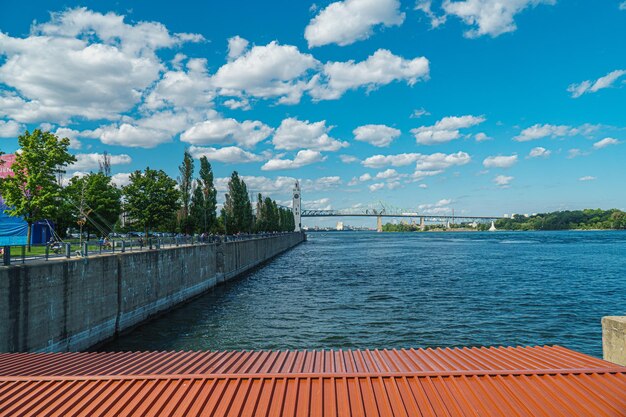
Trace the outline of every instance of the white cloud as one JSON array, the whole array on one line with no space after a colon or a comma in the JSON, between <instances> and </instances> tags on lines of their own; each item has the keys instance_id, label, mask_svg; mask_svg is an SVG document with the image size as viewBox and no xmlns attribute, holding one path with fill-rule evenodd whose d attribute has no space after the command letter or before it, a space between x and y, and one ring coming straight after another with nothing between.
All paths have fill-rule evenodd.
<instances>
[{"instance_id":1,"label":"white cloud","mask_svg":"<svg viewBox=\"0 0 626 417\"><path fill-rule=\"evenodd\" d=\"M228 60L230 61L235 59L239 57L244 53L250 43L245 39L239 36L235 36L228 39Z\"/></svg>"},{"instance_id":2,"label":"white cloud","mask_svg":"<svg viewBox=\"0 0 626 417\"><path fill-rule=\"evenodd\" d=\"M364 166L372 168L380 168L386 166L404 166L409 165L416 162L422 155L418 153L402 153L404 154L388 155L376 155L366 158L362 163Z\"/></svg>"},{"instance_id":3,"label":"white cloud","mask_svg":"<svg viewBox=\"0 0 626 417\"><path fill-rule=\"evenodd\" d=\"M546 158L550 156L551 152L552 151L545 149L547 148L540 147L536 147L530 150L528 157L531 158L536 158L541 157Z\"/></svg>"},{"instance_id":4,"label":"white cloud","mask_svg":"<svg viewBox=\"0 0 626 417\"><path fill-rule=\"evenodd\" d=\"M455 116L445 117L438 121L433 126L424 126L410 130L418 144L429 145L443 143L457 139L461 136L460 129L463 129L475 126L484 122L485 118L482 116L465 115L463 116Z\"/></svg>"},{"instance_id":5,"label":"white cloud","mask_svg":"<svg viewBox=\"0 0 626 417\"><path fill-rule=\"evenodd\" d=\"M339 155L340 161L346 164L351 163L358 162L359 160L358 158L352 155Z\"/></svg>"},{"instance_id":6,"label":"white cloud","mask_svg":"<svg viewBox=\"0 0 626 417\"><path fill-rule=\"evenodd\" d=\"M221 90L219 94L239 97L243 94L261 98L279 98L279 103L290 104L295 104L299 102L303 92L308 87L305 77L309 71L319 66L319 62L311 55L301 53L296 46L288 45L280 45L275 40L264 46L254 46L242 55L220 67L212 79L213 85Z\"/></svg>"},{"instance_id":7,"label":"white cloud","mask_svg":"<svg viewBox=\"0 0 626 417\"><path fill-rule=\"evenodd\" d=\"M419 118L423 116L427 116L431 114L426 110L423 108L419 108L421 109L415 109L412 113L410 117L411 118Z\"/></svg>"},{"instance_id":8,"label":"white cloud","mask_svg":"<svg viewBox=\"0 0 626 417\"><path fill-rule=\"evenodd\" d=\"M394 169L391 169L391 168L384 171L378 172L375 177L377 179L383 179L388 180L397 178L401 175Z\"/></svg>"},{"instance_id":9,"label":"white cloud","mask_svg":"<svg viewBox=\"0 0 626 417\"><path fill-rule=\"evenodd\" d=\"M86 172L98 169L103 157L103 154L95 153L87 153L85 154L76 154L75 156L77 160L74 164L68 166L68 170L81 171ZM128 164L132 162L132 158L126 154L121 154L117 155L109 154L111 166Z\"/></svg>"},{"instance_id":10,"label":"white cloud","mask_svg":"<svg viewBox=\"0 0 626 417\"><path fill-rule=\"evenodd\" d=\"M418 187L424 189L428 188L428 186L429 185L425 184L422 183L418 185Z\"/></svg>"},{"instance_id":11,"label":"white cloud","mask_svg":"<svg viewBox=\"0 0 626 417\"><path fill-rule=\"evenodd\" d=\"M509 187L511 182L514 178L513 176L497 175L493 180L497 185L503 188L505 188Z\"/></svg>"},{"instance_id":12,"label":"white cloud","mask_svg":"<svg viewBox=\"0 0 626 417\"><path fill-rule=\"evenodd\" d=\"M588 154L584 152L577 148L573 148L568 150L567 158L569 159L573 159L580 156L585 156Z\"/></svg>"},{"instance_id":13,"label":"white cloud","mask_svg":"<svg viewBox=\"0 0 626 417\"><path fill-rule=\"evenodd\" d=\"M264 140L271 135L273 129L259 121L252 121L248 120L241 122L231 118L209 120L198 123L194 125L182 133L180 137L181 141L197 145L209 145L218 144L222 145L234 143L241 146L247 147L251 147Z\"/></svg>"},{"instance_id":14,"label":"white cloud","mask_svg":"<svg viewBox=\"0 0 626 417\"><path fill-rule=\"evenodd\" d=\"M484 133L483 132L479 132L474 136L476 141L479 142L490 140L493 139Z\"/></svg>"},{"instance_id":15,"label":"white cloud","mask_svg":"<svg viewBox=\"0 0 626 417\"><path fill-rule=\"evenodd\" d=\"M348 146L348 142L342 142L329 136L328 133L332 128L332 126L326 126L326 121L322 121L310 123L309 121L302 121L295 118L288 118L283 120L273 136L273 143L276 149L292 150L301 149L310 149L320 151L335 151Z\"/></svg>"},{"instance_id":16,"label":"white cloud","mask_svg":"<svg viewBox=\"0 0 626 417\"><path fill-rule=\"evenodd\" d=\"M407 153L391 155L375 155L365 159L362 163L364 166L372 168L379 168L387 166L396 166L394 167L405 166L416 162L416 169L423 170L431 170L444 169L456 165L463 165L469 163L471 159L468 153L461 152L451 154L437 153L428 155L417 153Z\"/></svg>"},{"instance_id":17,"label":"white cloud","mask_svg":"<svg viewBox=\"0 0 626 417\"><path fill-rule=\"evenodd\" d=\"M421 204L417 207L420 214L429 214L438 215L436 214L442 215L447 214L452 212L452 208L448 207L454 202L450 199L442 199L435 203Z\"/></svg>"},{"instance_id":18,"label":"white cloud","mask_svg":"<svg viewBox=\"0 0 626 417\"><path fill-rule=\"evenodd\" d=\"M443 0L442 7L444 14L440 17L431 12L430 7L421 9L431 18L432 26L436 27L445 22L447 16L455 16L459 18L466 24L473 27L467 31L463 34L469 38L474 38L485 35L496 37L505 33L512 32L517 29L514 19L515 15L530 7L534 7L541 4L552 5L556 4L556 0L467 0L459 1Z\"/></svg>"},{"instance_id":19,"label":"white cloud","mask_svg":"<svg viewBox=\"0 0 626 417\"><path fill-rule=\"evenodd\" d=\"M120 188L129 184L130 184L130 173L118 173L111 176L111 182L117 186L119 188Z\"/></svg>"},{"instance_id":20,"label":"white cloud","mask_svg":"<svg viewBox=\"0 0 626 417\"><path fill-rule=\"evenodd\" d=\"M0 119L0 138L9 138L16 137L24 131L25 127L22 125L12 120L5 121Z\"/></svg>"},{"instance_id":21,"label":"white cloud","mask_svg":"<svg viewBox=\"0 0 626 417\"><path fill-rule=\"evenodd\" d=\"M626 10L626 1L625 1L621 3L619 5L619 10Z\"/></svg>"},{"instance_id":22,"label":"white cloud","mask_svg":"<svg viewBox=\"0 0 626 417\"><path fill-rule=\"evenodd\" d=\"M76 138L80 135L80 132L73 129L65 128L62 127L57 129L54 133L57 137L62 138L68 138L70 141L70 149L79 149L82 147L82 143Z\"/></svg>"},{"instance_id":23,"label":"white cloud","mask_svg":"<svg viewBox=\"0 0 626 417\"><path fill-rule=\"evenodd\" d=\"M518 160L517 155L512 155L510 156L490 156L484 159L483 166L487 168L509 168L516 164Z\"/></svg>"},{"instance_id":24,"label":"white cloud","mask_svg":"<svg viewBox=\"0 0 626 417\"><path fill-rule=\"evenodd\" d=\"M586 124L576 128L571 126L565 125L536 124L521 131L519 135L513 138L514 141L523 142L530 141L550 137L554 138L559 137L574 136L579 134L583 135L587 135L598 129L598 126Z\"/></svg>"},{"instance_id":25,"label":"white cloud","mask_svg":"<svg viewBox=\"0 0 626 417\"><path fill-rule=\"evenodd\" d=\"M394 139L401 135L401 131L400 130L384 125L369 124L358 127L352 131L356 139L354 140L366 142L378 147L387 147L392 143Z\"/></svg>"},{"instance_id":26,"label":"white cloud","mask_svg":"<svg viewBox=\"0 0 626 417\"><path fill-rule=\"evenodd\" d=\"M365 86L369 92L394 81L404 81L411 86L421 80L429 79L429 61L424 56L408 60L396 55L385 49L378 49L375 53L363 61L357 63L352 60L344 62L328 62L323 67L322 78L315 79L315 83L310 92L312 98L320 100L331 100L340 98L346 91Z\"/></svg>"},{"instance_id":27,"label":"white cloud","mask_svg":"<svg viewBox=\"0 0 626 417\"><path fill-rule=\"evenodd\" d=\"M619 140L612 138L608 137L594 143L593 146L596 149L600 149L608 146L620 144L621 143Z\"/></svg>"},{"instance_id":28,"label":"white cloud","mask_svg":"<svg viewBox=\"0 0 626 417\"><path fill-rule=\"evenodd\" d=\"M602 89L609 88L620 78L626 74L626 70L615 70L600 78L594 81L592 80L586 80L580 83L571 84L568 88L568 93L569 91L574 99L588 93L594 93Z\"/></svg>"},{"instance_id":29,"label":"white cloud","mask_svg":"<svg viewBox=\"0 0 626 417\"><path fill-rule=\"evenodd\" d=\"M199 35L179 34L170 34L162 24L153 22L140 22L134 25L124 23L124 17L114 13L100 14L81 7L52 14L50 22L34 25L29 36L25 38L16 38L0 33L0 55L4 55L6 59L0 69L0 82L15 90L0 89L0 113L22 122L34 122L43 121L65 123L75 116L90 119L116 119L120 113L131 110L141 99L142 93L158 79L163 65L155 53L157 49L173 47L185 42L202 40Z\"/></svg>"},{"instance_id":30,"label":"white cloud","mask_svg":"<svg viewBox=\"0 0 626 417\"><path fill-rule=\"evenodd\" d=\"M305 31L304 35L310 48L333 43L343 46L368 38L372 35L374 27L379 25L390 26L397 26L403 23L405 15L400 12L400 0L345 0L332 3L311 20Z\"/></svg>"},{"instance_id":31,"label":"white cloud","mask_svg":"<svg viewBox=\"0 0 626 417\"><path fill-rule=\"evenodd\" d=\"M296 178L284 176L279 176L274 178L270 178L263 176L241 176L250 192L268 194L283 194L290 195L292 191ZM303 193L304 194L314 191L325 191L336 188L342 184L340 177L336 176L329 176L315 179L304 179L300 180ZM215 180L216 189L221 192L226 191L229 177L220 177Z\"/></svg>"},{"instance_id":32,"label":"white cloud","mask_svg":"<svg viewBox=\"0 0 626 417\"><path fill-rule=\"evenodd\" d=\"M191 59L186 62L185 68L166 72L147 96L143 104L144 108L152 110L159 110L164 108L185 109L190 111L209 108L212 106L215 95L208 72L205 59Z\"/></svg>"},{"instance_id":33,"label":"white cloud","mask_svg":"<svg viewBox=\"0 0 626 417\"><path fill-rule=\"evenodd\" d=\"M264 164L261 169L265 171L291 169L295 169L318 162L325 160L325 159L319 151L310 150L301 150L298 152L293 160L277 158L271 159Z\"/></svg>"},{"instance_id":34,"label":"white cloud","mask_svg":"<svg viewBox=\"0 0 626 417\"><path fill-rule=\"evenodd\" d=\"M228 163L248 163L261 161L263 158L257 155L237 147L232 146L219 148L207 147L190 146L189 151L192 156L197 159L201 158L202 156L206 156L208 160Z\"/></svg>"},{"instance_id":35,"label":"white cloud","mask_svg":"<svg viewBox=\"0 0 626 417\"><path fill-rule=\"evenodd\" d=\"M118 125L109 125L98 128L92 131L84 131L80 133L81 137L99 138L102 143L109 145L117 145L131 147L153 148L160 144L172 141L172 133L162 130L125 123Z\"/></svg>"},{"instance_id":36,"label":"white cloud","mask_svg":"<svg viewBox=\"0 0 626 417\"><path fill-rule=\"evenodd\" d=\"M597 177L593 176L584 176L579 178L579 181L585 182L588 181L592 181L597 179Z\"/></svg>"},{"instance_id":37,"label":"white cloud","mask_svg":"<svg viewBox=\"0 0 626 417\"><path fill-rule=\"evenodd\" d=\"M366 174L362 174L359 178L358 177L359 181L364 182L372 180L372 178L371 174L368 173L364 173Z\"/></svg>"},{"instance_id":38,"label":"white cloud","mask_svg":"<svg viewBox=\"0 0 626 417\"><path fill-rule=\"evenodd\" d=\"M471 161L471 158L469 154L460 151L460 152L450 154L438 153L427 155L421 155L416 164L416 171L439 170L444 170L453 166L460 166L465 165Z\"/></svg>"},{"instance_id":39,"label":"white cloud","mask_svg":"<svg viewBox=\"0 0 626 417\"><path fill-rule=\"evenodd\" d=\"M368 187L371 192L375 192L381 190L383 187L384 189L385 183L383 182L379 182L381 183L375 183L368 186L370 187Z\"/></svg>"}]
</instances>

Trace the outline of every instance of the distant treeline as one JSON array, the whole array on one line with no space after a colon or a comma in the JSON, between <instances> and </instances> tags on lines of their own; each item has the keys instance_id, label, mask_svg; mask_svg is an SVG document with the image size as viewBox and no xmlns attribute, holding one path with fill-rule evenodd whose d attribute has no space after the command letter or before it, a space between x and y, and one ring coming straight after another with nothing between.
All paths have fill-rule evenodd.
<instances>
[{"instance_id":1,"label":"distant treeline","mask_svg":"<svg viewBox=\"0 0 626 417\"><path fill-rule=\"evenodd\" d=\"M626 229L626 212L616 209L605 210L597 209L584 209L586 210L562 211L536 214L531 216L515 215L511 218L496 220L495 225L498 230L517 230L521 231L540 230L615 230ZM411 232L420 231L419 225L403 223L396 224L388 223L383 225L383 232ZM474 227L468 223L456 223L449 226L454 229L474 229L485 232L490 227L490 223L481 223ZM447 228L443 224L430 224L425 227L424 231L442 230Z\"/></svg>"},{"instance_id":2,"label":"distant treeline","mask_svg":"<svg viewBox=\"0 0 626 417\"><path fill-rule=\"evenodd\" d=\"M564 211L560 211L533 215L528 217L520 215L516 215L508 219L503 219L496 221L495 225L497 229L512 230L567 230L580 229L584 230L599 229L626 229L626 212L616 209L605 210L597 209L584 209L586 210Z\"/></svg>"}]
</instances>

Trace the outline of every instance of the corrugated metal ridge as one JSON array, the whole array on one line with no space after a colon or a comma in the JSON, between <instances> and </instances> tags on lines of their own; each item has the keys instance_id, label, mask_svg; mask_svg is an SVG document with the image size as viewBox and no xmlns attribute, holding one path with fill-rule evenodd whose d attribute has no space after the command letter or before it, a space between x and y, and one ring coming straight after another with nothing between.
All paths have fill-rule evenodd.
<instances>
[{"instance_id":1,"label":"corrugated metal ridge","mask_svg":"<svg viewBox=\"0 0 626 417\"><path fill-rule=\"evenodd\" d=\"M137 352L0 354L0 376L91 375L129 375L246 374L379 373L474 371L551 370L557 369L592 370L615 368L614 364L557 346L547 347L426 349L388 350L246 351L218 352Z\"/></svg>"},{"instance_id":2,"label":"corrugated metal ridge","mask_svg":"<svg viewBox=\"0 0 626 417\"><path fill-rule=\"evenodd\" d=\"M144 380L191 379L235 379L239 378L246 379L271 378L319 378L338 377L355 378L372 377L379 378L412 377L446 377L475 376L482 377L497 376L568 375L611 374L626 373L626 367L610 367L612 368L578 369L551 369L519 370L443 371L388 372L358 372L352 373L348 372L332 373L268 373L250 374L246 373L220 374L152 374L130 375L109 375L41 376L0 376L0 382L21 381L95 381L108 380L115 381Z\"/></svg>"},{"instance_id":3,"label":"corrugated metal ridge","mask_svg":"<svg viewBox=\"0 0 626 417\"><path fill-rule=\"evenodd\" d=\"M303 378L287 375L269 378L229 378L207 377L202 379L174 378L159 380L139 380L135 378L121 381L88 380L74 381L26 381L0 382L0 416L162 416L184 416L188 417L211 416L290 416L294 417L381 416L419 417L424 416L564 416L623 417L626 412L626 373L553 375L426 377L355 377L327 375L315 378Z\"/></svg>"}]
</instances>

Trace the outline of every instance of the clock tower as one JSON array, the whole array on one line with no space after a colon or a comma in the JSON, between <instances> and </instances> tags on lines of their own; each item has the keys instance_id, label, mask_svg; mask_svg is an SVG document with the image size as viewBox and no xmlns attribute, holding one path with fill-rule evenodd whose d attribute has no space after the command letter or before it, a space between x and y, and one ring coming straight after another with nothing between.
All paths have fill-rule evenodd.
<instances>
[{"instance_id":1,"label":"clock tower","mask_svg":"<svg viewBox=\"0 0 626 417\"><path fill-rule=\"evenodd\" d=\"M300 233L301 229L301 193L300 186L298 181L296 181L293 190L293 202L292 209L294 218L295 226L295 231Z\"/></svg>"}]
</instances>

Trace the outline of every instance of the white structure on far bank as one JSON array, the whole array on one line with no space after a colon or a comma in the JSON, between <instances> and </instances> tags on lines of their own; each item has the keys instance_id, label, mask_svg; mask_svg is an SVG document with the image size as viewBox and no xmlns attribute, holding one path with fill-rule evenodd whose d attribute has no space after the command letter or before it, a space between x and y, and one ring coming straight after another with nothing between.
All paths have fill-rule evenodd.
<instances>
[{"instance_id":1,"label":"white structure on far bank","mask_svg":"<svg viewBox=\"0 0 626 417\"><path fill-rule=\"evenodd\" d=\"M300 186L298 181L296 181L293 190L293 201L292 210L294 218L295 226L295 231L300 233L301 229L301 193Z\"/></svg>"},{"instance_id":2,"label":"white structure on far bank","mask_svg":"<svg viewBox=\"0 0 626 417\"><path fill-rule=\"evenodd\" d=\"M339 231L343 231L344 229L344 223L340 221L338 222L337 222L336 226L336 230Z\"/></svg>"}]
</instances>

